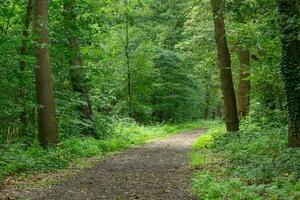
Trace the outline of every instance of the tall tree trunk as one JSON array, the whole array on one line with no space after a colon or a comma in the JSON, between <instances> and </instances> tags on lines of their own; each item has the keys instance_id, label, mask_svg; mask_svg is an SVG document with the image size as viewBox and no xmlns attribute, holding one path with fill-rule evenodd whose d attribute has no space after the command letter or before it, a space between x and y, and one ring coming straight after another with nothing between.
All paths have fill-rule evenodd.
<instances>
[{"instance_id":1,"label":"tall tree trunk","mask_svg":"<svg viewBox=\"0 0 300 200\"><path fill-rule=\"evenodd\" d=\"M20 114L20 120L22 125L21 132L23 134L28 123L28 114L25 105L26 90L24 86L23 79L24 81L24 73L27 63L24 59L24 58L22 58L19 64L20 68L20 89L19 94L20 102L22 109L21 113ZM29 54L28 53L28 47L29 31L31 20L33 8L33 0L28 0L26 12L24 27L23 34L23 38L22 45L20 49L20 56L24 57Z\"/></svg>"},{"instance_id":2,"label":"tall tree trunk","mask_svg":"<svg viewBox=\"0 0 300 200\"><path fill-rule=\"evenodd\" d=\"M48 28L48 0L34 0L34 30L36 46L36 52L37 66L35 70L36 84L36 91L37 103L39 106L38 113L39 135L40 142L43 147L47 147L49 145L53 145L57 143L57 127L53 86L51 75L51 69L50 56L48 48L49 43Z\"/></svg>"},{"instance_id":3,"label":"tall tree trunk","mask_svg":"<svg viewBox=\"0 0 300 200\"><path fill-rule=\"evenodd\" d=\"M239 120L237 114L236 101L232 77L231 64L231 60L227 42L226 37L225 27L224 16L223 10L224 4L223 0L211 0L213 11L214 21L215 33L215 37L218 55L222 90L224 102L225 119L227 130L231 132L239 130Z\"/></svg>"},{"instance_id":4,"label":"tall tree trunk","mask_svg":"<svg viewBox=\"0 0 300 200\"><path fill-rule=\"evenodd\" d=\"M249 110L250 100L249 94L250 90L250 80L245 80L250 77L249 76L250 57L250 53L248 49L244 49L240 48L239 51L239 74L238 93L237 97L238 115L241 117L245 117Z\"/></svg>"},{"instance_id":5,"label":"tall tree trunk","mask_svg":"<svg viewBox=\"0 0 300 200\"><path fill-rule=\"evenodd\" d=\"M127 75L127 80L128 98L128 113L129 117L132 117L133 115L133 111L132 94L132 76L130 62L129 37L129 13L128 8L125 15L126 20L125 23L125 55L126 59ZM129 2L126 0L126 6L128 7Z\"/></svg>"},{"instance_id":6,"label":"tall tree trunk","mask_svg":"<svg viewBox=\"0 0 300 200\"><path fill-rule=\"evenodd\" d=\"M278 4L278 8L280 19L280 23L282 35L282 69L282 73L285 83L285 87L287 99L287 103L289 122L289 132L288 141L290 147L300 147L300 82L300 56L299 23L300 18L298 8L297 0L277 0Z\"/></svg>"},{"instance_id":7,"label":"tall tree trunk","mask_svg":"<svg viewBox=\"0 0 300 200\"><path fill-rule=\"evenodd\" d=\"M89 87L88 82L85 71L84 72L82 58L80 50L80 40L76 34L77 29L76 22L76 14L74 10L74 0L66 0L64 4L64 8L65 14L64 12L65 22L65 32L68 42L69 50L70 54L69 56L70 70L70 74L73 91L79 94L84 103L78 107L80 114L82 120L86 122L91 125L88 127L83 129L82 133L86 135L96 135L96 129L93 120L93 115L92 104L89 95Z\"/></svg>"},{"instance_id":8,"label":"tall tree trunk","mask_svg":"<svg viewBox=\"0 0 300 200\"><path fill-rule=\"evenodd\" d=\"M238 85L237 100L237 104L238 116L241 118L246 116L249 111L250 101L250 95L249 97L250 89L250 80L245 80L249 77L250 73L249 66L250 68L250 52L248 48L246 47L242 47L245 46L240 40L239 45L238 53L239 59L239 72ZM237 23L244 24L246 23L244 12L243 13L242 6L244 1L242 0L234 0L235 5L237 6L238 10L235 17L235 20Z\"/></svg>"}]
</instances>

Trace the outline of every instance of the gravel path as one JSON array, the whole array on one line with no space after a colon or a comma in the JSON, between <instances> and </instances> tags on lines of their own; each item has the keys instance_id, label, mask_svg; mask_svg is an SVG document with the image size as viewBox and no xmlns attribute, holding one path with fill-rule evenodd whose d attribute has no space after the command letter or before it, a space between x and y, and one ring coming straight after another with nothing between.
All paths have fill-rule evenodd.
<instances>
[{"instance_id":1,"label":"gravel path","mask_svg":"<svg viewBox=\"0 0 300 200\"><path fill-rule=\"evenodd\" d=\"M204 131L200 129L179 134L163 140L155 141L140 147L134 148L128 150L106 158L98 163L93 168L84 170L74 177L69 179L64 182L52 187L47 191L27 197L30 199L60 200L137 200L188 200L192 199L188 194L188 190L190 183L190 169L188 165L188 152L192 142Z\"/></svg>"}]
</instances>

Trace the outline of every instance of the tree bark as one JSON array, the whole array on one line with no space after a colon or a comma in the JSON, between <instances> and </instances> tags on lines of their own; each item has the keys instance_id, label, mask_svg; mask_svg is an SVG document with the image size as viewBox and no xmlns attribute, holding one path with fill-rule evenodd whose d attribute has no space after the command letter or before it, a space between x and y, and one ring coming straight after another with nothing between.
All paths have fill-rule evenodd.
<instances>
[{"instance_id":1,"label":"tree bark","mask_svg":"<svg viewBox=\"0 0 300 200\"><path fill-rule=\"evenodd\" d=\"M28 55L28 47L29 31L31 20L33 8L33 0L28 0L26 12L24 27L23 34L23 38L22 45L20 49L21 60L19 64L20 68L20 78L19 76L20 82L20 87L19 94L20 102L22 109L21 113L20 114L20 120L22 125L21 132L23 134L28 123L28 114L25 105L26 89L25 89L23 81L24 77L24 73L27 63L24 59L25 56Z\"/></svg>"},{"instance_id":2,"label":"tree bark","mask_svg":"<svg viewBox=\"0 0 300 200\"><path fill-rule=\"evenodd\" d=\"M289 126L288 143L290 147L300 147L300 82L300 55L299 24L299 19L300 19L297 0L277 0L282 38L281 36L282 46L282 53L281 70L285 84L286 95L287 97L288 119Z\"/></svg>"},{"instance_id":3,"label":"tree bark","mask_svg":"<svg viewBox=\"0 0 300 200\"><path fill-rule=\"evenodd\" d=\"M237 97L238 115L241 117L245 117L247 114L249 110L250 100L249 94L250 90L250 80L247 80L248 77L249 79L250 54L249 50L240 48L239 51L239 74L238 93Z\"/></svg>"},{"instance_id":4,"label":"tree bark","mask_svg":"<svg viewBox=\"0 0 300 200\"><path fill-rule=\"evenodd\" d=\"M42 147L46 147L49 145L55 145L57 142L57 127L53 86L51 75L51 69L50 56L48 47L49 43L48 28L48 0L34 0L34 31L36 46L35 48L36 52L37 65L35 69L36 85L36 92L37 104L39 105L38 114L39 136L40 142Z\"/></svg>"},{"instance_id":5,"label":"tree bark","mask_svg":"<svg viewBox=\"0 0 300 200\"><path fill-rule=\"evenodd\" d=\"M225 3L221 0L211 0L212 7L213 11L214 22L215 32L215 37L216 43L219 62L220 76L221 80L221 84L224 102L224 109L225 119L227 131L232 132L239 130L239 120L237 114L236 100L234 90L231 67L231 60L227 42L226 37L224 17L223 8Z\"/></svg>"},{"instance_id":6,"label":"tree bark","mask_svg":"<svg viewBox=\"0 0 300 200\"><path fill-rule=\"evenodd\" d=\"M85 73L83 69L83 63L81 54L80 49L80 40L76 34L77 27L76 24L76 14L74 10L74 0L66 0L64 5L65 29L65 33L68 41L68 45L70 54L69 56L70 70L71 83L73 88L73 91L79 94L81 99L86 103L79 106L78 109L80 113L81 120L82 120L90 124L89 127L83 129L82 133L86 135L96 135L96 129L93 120L93 114L92 105L89 94L89 87L87 78Z\"/></svg>"}]
</instances>

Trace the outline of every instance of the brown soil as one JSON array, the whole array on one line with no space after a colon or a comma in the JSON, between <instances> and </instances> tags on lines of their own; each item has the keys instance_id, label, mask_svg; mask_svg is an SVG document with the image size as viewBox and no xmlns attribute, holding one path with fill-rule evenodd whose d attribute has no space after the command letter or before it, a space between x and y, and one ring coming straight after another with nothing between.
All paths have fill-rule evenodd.
<instances>
[{"instance_id":1,"label":"brown soil","mask_svg":"<svg viewBox=\"0 0 300 200\"><path fill-rule=\"evenodd\" d=\"M25 199L66 200L85 200L89 199L106 200L179 200L185 199L188 200L193 199L189 194L189 190L191 171L188 162L188 152L192 142L204 131L201 129L179 134L166 139L152 142L140 147L133 148L106 158L99 162L92 168L83 170L79 174L64 181L43 191L29 193L25 195Z\"/></svg>"}]
</instances>

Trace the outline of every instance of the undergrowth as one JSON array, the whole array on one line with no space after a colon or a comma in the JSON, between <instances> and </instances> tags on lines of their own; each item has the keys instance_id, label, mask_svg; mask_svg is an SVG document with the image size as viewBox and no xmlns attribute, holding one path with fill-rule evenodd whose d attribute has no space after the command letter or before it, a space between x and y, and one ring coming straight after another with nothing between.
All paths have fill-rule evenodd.
<instances>
[{"instance_id":1,"label":"undergrowth","mask_svg":"<svg viewBox=\"0 0 300 200\"><path fill-rule=\"evenodd\" d=\"M133 146L142 144L152 139L164 137L182 131L199 127L200 122L194 122L182 124L170 124L147 126L140 125L131 121L130 122L125 120L115 123L109 136L102 140L98 140L92 137L82 136L78 135L66 137L62 137L61 140L57 146L43 150L39 145L36 138L24 141L17 141L7 144L0 144L0 183L9 176L26 173L29 174L33 172L48 172L66 168L75 163L83 158L87 158L96 156L100 156L106 153L121 150Z\"/></svg>"},{"instance_id":2,"label":"undergrowth","mask_svg":"<svg viewBox=\"0 0 300 200\"><path fill-rule=\"evenodd\" d=\"M265 126L260 124L247 123L247 121L242 124L241 132L235 133L226 133L224 125L220 124L210 128L206 135L202 136L194 143L193 150L190 155L191 163L196 171L192 184L192 189L198 199L203 200L215 199L228 200L292 200L300 199L300 149L295 149L287 148L287 128L282 125Z\"/></svg>"}]
</instances>

